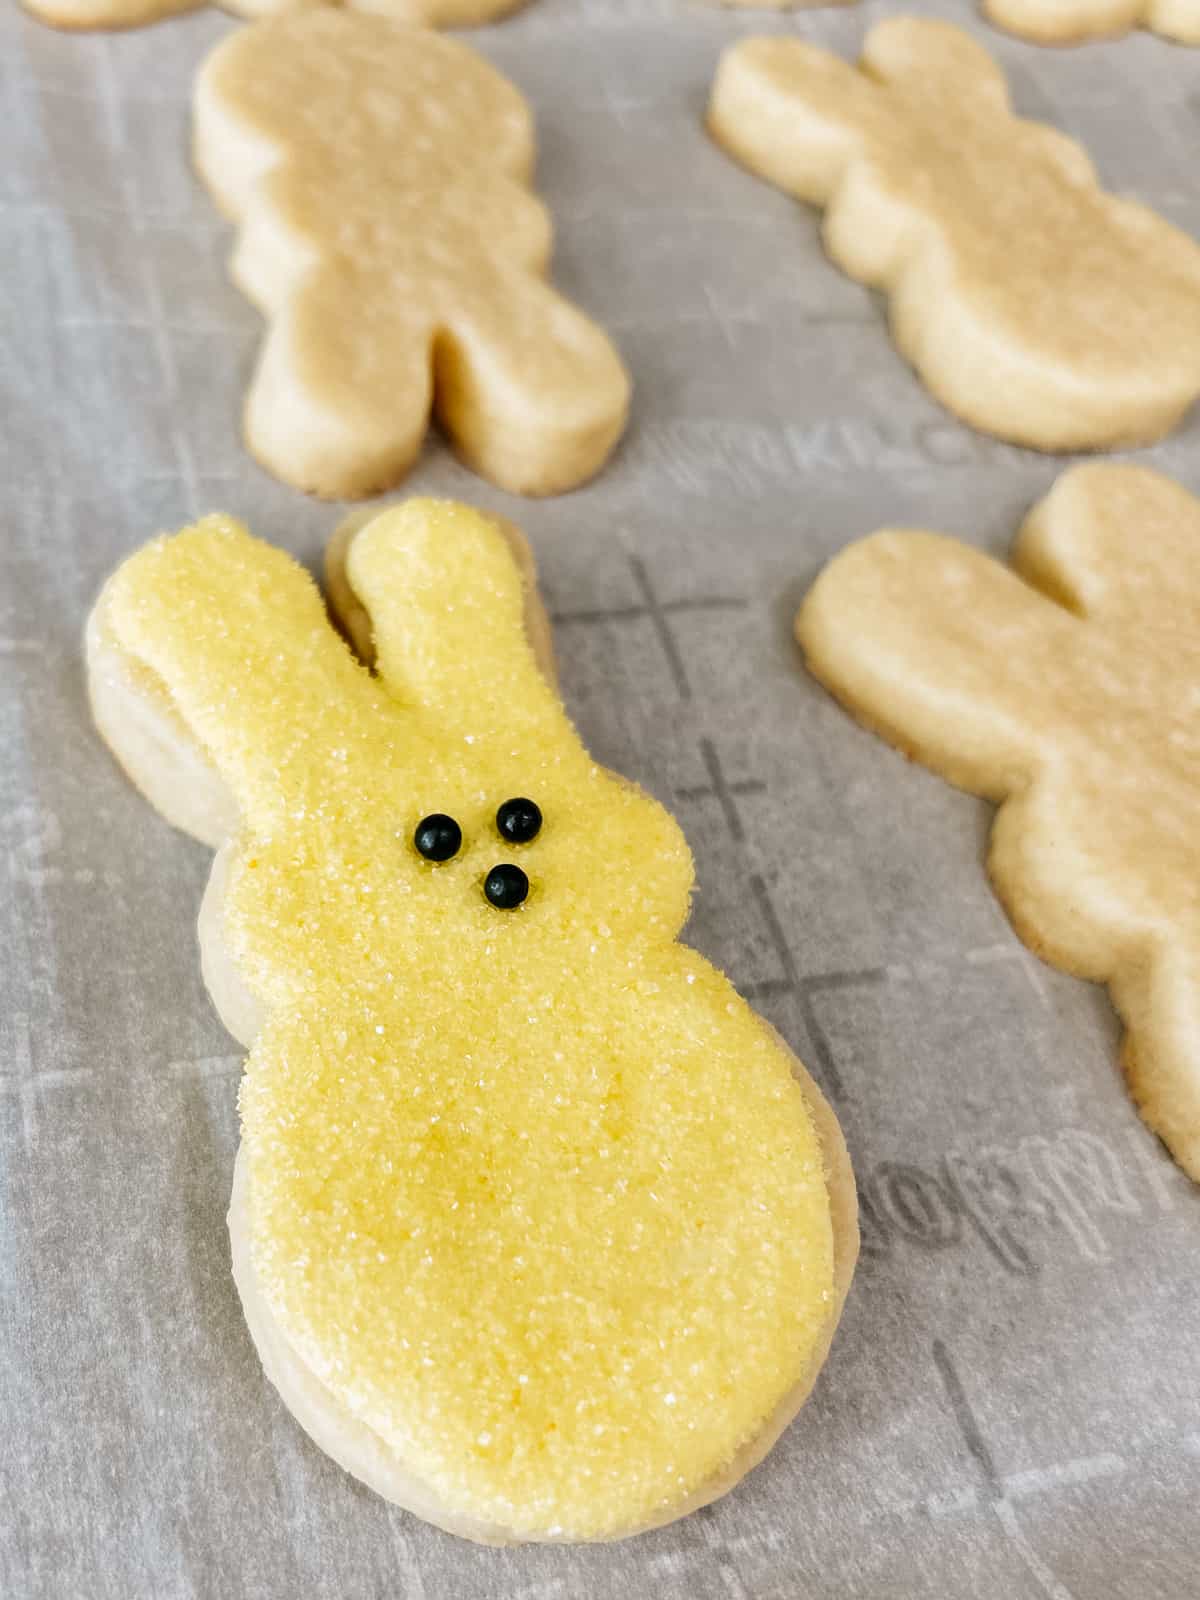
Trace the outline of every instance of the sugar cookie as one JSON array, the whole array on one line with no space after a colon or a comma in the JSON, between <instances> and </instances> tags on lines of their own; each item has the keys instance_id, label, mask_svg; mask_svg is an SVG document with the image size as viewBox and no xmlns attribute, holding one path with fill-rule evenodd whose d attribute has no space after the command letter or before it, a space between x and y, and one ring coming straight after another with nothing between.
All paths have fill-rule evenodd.
<instances>
[{"instance_id":1,"label":"sugar cookie","mask_svg":"<svg viewBox=\"0 0 1200 1600\"><path fill-rule=\"evenodd\" d=\"M727 50L717 71L709 120L715 137L751 169L810 203L827 207L823 235L829 255L853 278L888 290L894 340L938 399L972 425L1011 441L1050 451L1099 447L1156 439L1176 424L1200 391L1200 247L1149 209L1102 192L1084 149L1055 129L1014 117L1000 67L965 33L940 21L899 17L878 23L867 36L860 70L794 37L748 39Z\"/></svg>"},{"instance_id":2,"label":"sugar cookie","mask_svg":"<svg viewBox=\"0 0 1200 1600\"><path fill-rule=\"evenodd\" d=\"M120 29L150 23L199 8L207 0L21 0L29 11L53 26L69 29ZM528 0L366 0L364 8L404 22L434 27L472 26L499 19L521 7ZM346 4L352 9L364 0L218 0L223 9L245 18L263 17L323 4Z\"/></svg>"},{"instance_id":3,"label":"sugar cookie","mask_svg":"<svg viewBox=\"0 0 1200 1600\"><path fill-rule=\"evenodd\" d=\"M851 4L856 0L716 0L717 4L729 9L753 9L782 11L806 9L814 9Z\"/></svg>"},{"instance_id":4,"label":"sugar cookie","mask_svg":"<svg viewBox=\"0 0 1200 1600\"><path fill-rule=\"evenodd\" d=\"M1139 25L1181 43L1200 44L1200 0L984 0L983 9L990 20L1004 29L1040 43L1064 44L1122 34Z\"/></svg>"},{"instance_id":5,"label":"sugar cookie","mask_svg":"<svg viewBox=\"0 0 1200 1600\"><path fill-rule=\"evenodd\" d=\"M700 956L676 941L692 888L692 861L674 820L647 796L598 767L582 747L544 673L546 630L521 537L456 504L415 501L353 522L331 547L332 593L377 671L366 671L330 626L313 583L291 559L219 516L132 555L107 584L88 626L89 679L97 724L130 774L168 817L219 848L200 919L205 976L224 1020L250 1050L241 1097L243 1136L230 1219L235 1275L266 1371L322 1448L383 1494L447 1529L484 1541L615 1538L671 1519L719 1494L764 1454L806 1396L831 1340L858 1247L853 1182L837 1122L790 1051Z\"/></svg>"},{"instance_id":6,"label":"sugar cookie","mask_svg":"<svg viewBox=\"0 0 1200 1600\"><path fill-rule=\"evenodd\" d=\"M1124 1068L1142 1115L1192 1178L1200 1179L1200 855L1196 821L1200 791L1200 741L1195 710L1200 657L1200 501L1166 477L1131 465L1095 464L1068 470L1025 522L1014 552L1015 572L955 540L924 532L883 531L845 550L822 574L800 608L796 630L810 669L858 719L953 783L1001 803L992 838L988 870L1019 935L1037 954L1072 973L1106 983L1127 1028Z\"/></svg>"},{"instance_id":7,"label":"sugar cookie","mask_svg":"<svg viewBox=\"0 0 1200 1600\"><path fill-rule=\"evenodd\" d=\"M517 91L464 44L375 16L324 10L285 16L241 30L219 44L198 75L194 99L196 164L223 209L240 223L231 271L270 323L245 410L248 447L279 478L320 495L357 498L398 481L420 450L432 406L459 452L476 470L514 493L555 493L577 485L600 467L623 429L629 380L607 336L544 281L552 234L546 211L526 186L534 160L531 115Z\"/></svg>"}]
</instances>

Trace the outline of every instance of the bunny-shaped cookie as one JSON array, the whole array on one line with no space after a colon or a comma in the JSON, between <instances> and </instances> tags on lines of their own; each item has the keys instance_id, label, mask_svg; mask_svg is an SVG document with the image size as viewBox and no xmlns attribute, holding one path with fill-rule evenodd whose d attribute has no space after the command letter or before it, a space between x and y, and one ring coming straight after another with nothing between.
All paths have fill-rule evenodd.
<instances>
[{"instance_id":1,"label":"bunny-shaped cookie","mask_svg":"<svg viewBox=\"0 0 1200 1600\"><path fill-rule=\"evenodd\" d=\"M375 16L326 9L281 17L235 32L214 51L199 74L195 94L195 152L198 166L221 206L241 224L231 270L238 284L270 320L246 407L246 440L264 465L288 482L324 496L364 497L398 480L417 456L433 406L459 452L478 471L513 492L542 494L571 488L600 468L621 431L628 406L628 379L606 335L544 281L552 233L546 211L527 187L534 157L529 110L516 90L464 44Z\"/></svg>"},{"instance_id":2,"label":"bunny-shaped cookie","mask_svg":"<svg viewBox=\"0 0 1200 1600\"><path fill-rule=\"evenodd\" d=\"M715 3L731 9L746 9L784 10L813 9L836 5L852 4L855 0L715 0Z\"/></svg>"},{"instance_id":3,"label":"bunny-shaped cookie","mask_svg":"<svg viewBox=\"0 0 1200 1600\"><path fill-rule=\"evenodd\" d=\"M1121 34L1140 25L1182 44L1200 44L1200 0L984 0L984 11L992 22L1014 33L1047 44L1060 44Z\"/></svg>"},{"instance_id":4,"label":"bunny-shaped cookie","mask_svg":"<svg viewBox=\"0 0 1200 1600\"><path fill-rule=\"evenodd\" d=\"M207 0L21 0L32 13L53 26L69 29L114 29L138 26L199 8ZM519 8L527 0L368 0L367 9L406 22L433 27L455 27L470 26L496 20ZM323 4L356 6L362 0L218 0L224 9L245 18L263 17Z\"/></svg>"},{"instance_id":5,"label":"bunny-shaped cookie","mask_svg":"<svg viewBox=\"0 0 1200 1600\"><path fill-rule=\"evenodd\" d=\"M897 17L876 24L866 38L860 70L794 37L748 39L725 52L714 83L709 123L716 137L747 166L804 200L827 208L823 236L829 254L851 277L888 290L893 338L940 401L979 429L1046 451L1102 447L1157 438L1174 426L1200 391L1200 247L1147 208L1104 193L1083 148L1054 129L1015 117L1000 68L966 33L939 21Z\"/></svg>"},{"instance_id":6,"label":"bunny-shaped cookie","mask_svg":"<svg viewBox=\"0 0 1200 1600\"><path fill-rule=\"evenodd\" d=\"M521 618L539 615L512 548L519 538L460 505L418 501L353 523L333 548L333 591L352 637L370 646L374 677L331 628L314 585L292 561L219 516L135 553L108 583L89 625L90 681L97 722L128 770L170 817L220 848L201 920L205 975L229 1027L251 1047L242 1092L243 1142L231 1216L235 1270L259 1353L288 1404L323 1447L385 1494L449 1529L483 1540L606 1538L669 1519L719 1493L765 1451L807 1393L833 1332L856 1249L852 1182L836 1122L785 1046L702 958L676 941L693 881L689 852L669 815L588 757L539 666Z\"/></svg>"},{"instance_id":7,"label":"bunny-shaped cookie","mask_svg":"<svg viewBox=\"0 0 1200 1600\"><path fill-rule=\"evenodd\" d=\"M1014 572L965 545L927 532L881 532L847 549L820 576L800 610L796 629L811 671L862 721L954 783L1002 803L993 835L988 869L1019 934L1037 953L1068 971L1105 983L1128 1028L1123 1061L1140 1112L1192 1178L1200 1179L1200 744L1196 713L1200 669L1200 502L1167 478L1134 466L1096 464L1069 470L1027 520L1016 545Z\"/></svg>"}]
</instances>

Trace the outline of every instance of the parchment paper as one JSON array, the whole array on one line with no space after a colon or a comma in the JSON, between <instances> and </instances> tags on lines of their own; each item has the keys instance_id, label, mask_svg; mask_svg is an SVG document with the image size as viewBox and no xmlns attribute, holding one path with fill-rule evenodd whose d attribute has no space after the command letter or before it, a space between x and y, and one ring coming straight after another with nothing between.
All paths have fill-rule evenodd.
<instances>
[{"instance_id":1,"label":"parchment paper","mask_svg":"<svg viewBox=\"0 0 1200 1600\"><path fill-rule=\"evenodd\" d=\"M1010 932L980 868L989 809L904 762L849 721L804 675L789 635L794 606L824 559L884 522L940 527L999 553L1061 464L972 435L927 396L888 343L880 303L824 261L814 216L737 168L701 134L701 110L720 48L749 31L793 30L851 53L887 4L788 16L708 10L684 0L546 0L472 40L530 96L540 122L540 186L558 221L557 281L619 339L637 384L629 438L595 486L555 502L515 502L461 469L435 439L408 488L458 495L518 519L536 543L569 706L598 758L650 788L681 816L700 868L691 940L731 973L822 1079L842 1118L863 1189L864 1256L842 1329L813 1401L767 1462L713 1511L620 1547L477 1550L384 1505L311 1447L261 1377L230 1280L224 1218L236 1139L237 1051L216 1020L200 979L193 925L208 854L168 829L124 780L90 728L78 644L86 609L106 573L148 535L219 507L314 564L339 514L265 477L240 447L237 415L261 324L225 276L229 234L187 167L188 91L197 63L233 23L213 10L118 37L56 35L9 4L0 16L0 1584L5 1600L396 1600L793 1600L813 1596L1004 1596L1008 1600L1183 1600L1200 1592L1200 1198L1138 1121L1116 1073L1117 1027L1103 992L1039 966ZM1086 139L1105 178L1200 235L1200 55L1145 35L1061 52L1004 39L962 5L924 5L974 27L1011 70L1018 106ZM1142 456L1200 490L1200 420Z\"/></svg>"}]
</instances>

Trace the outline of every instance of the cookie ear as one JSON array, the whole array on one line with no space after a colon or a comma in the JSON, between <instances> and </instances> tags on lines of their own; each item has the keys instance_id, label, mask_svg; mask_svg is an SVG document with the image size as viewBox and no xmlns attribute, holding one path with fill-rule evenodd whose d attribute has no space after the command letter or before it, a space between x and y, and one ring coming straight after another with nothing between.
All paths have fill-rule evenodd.
<instances>
[{"instance_id":1,"label":"cookie ear","mask_svg":"<svg viewBox=\"0 0 1200 1600\"><path fill-rule=\"evenodd\" d=\"M375 728L384 702L376 686L331 627L315 583L291 557L255 539L233 519L212 517L179 534L155 541L128 559L111 579L97 608L105 637L128 669L126 679L167 708L180 737L190 739L230 792L242 819L255 831L265 831L320 797L334 773L350 766L354 744Z\"/></svg>"},{"instance_id":2,"label":"cookie ear","mask_svg":"<svg viewBox=\"0 0 1200 1600\"><path fill-rule=\"evenodd\" d=\"M519 533L455 502L414 499L377 515L355 528L344 553L345 578L360 611L359 634L364 632L362 613L369 617L375 665L390 693L446 736L479 744L488 739L523 744L577 738L551 685L552 674L539 613L529 606L534 580L531 557Z\"/></svg>"},{"instance_id":3,"label":"cookie ear","mask_svg":"<svg viewBox=\"0 0 1200 1600\"><path fill-rule=\"evenodd\" d=\"M1163 629L1173 623L1193 636L1200 625L1200 501L1177 483L1147 468L1117 463L1091 463L1073 468L1060 477L1049 495L1028 515L1016 545L1015 565L1031 582L1079 616L1125 619Z\"/></svg>"},{"instance_id":4,"label":"cookie ear","mask_svg":"<svg viewBox=\"0 0 1200 1600\"><path fill-rule=\"evenodd\" d=\"M949 538L921 532L884 531L849 548L831 563L805 599L795 627L811 671L861 719L959 785L997 799L1023 786L1039 763L1052 757L1075 631L1080 623L1001 564Z\"/></svg>"},{"instance_id":5,"label":"cookie ear","mask_svg":"<svg viewBox=\"0 0 1200 1600\"><path fill-rule=\"evenodd\" d=\"M749 38L723 52L714 83L709 111L709 128L720 143L753 171L807 202L823 205L830 198L849 162L861 151L867 139L887 128L889 112L877 88L854 66L794 37Z\"/></svg>"},{"instance_id":6,"label":"cookie ear","mask_svg":"<svg viewBox=\"0 0 1200 1600\"><path fill-rule=\"evenodd\" d=\"M945 101L987 99L1002 107L1009 106L1008 86L1002 69L981 45L959 27L935 19L900 16L884 20L871 29L865 41L861 61L864 72L880 82L904 87L910 92L919 91L923 98L939 98Z\"/></svg>"}]
</instances>

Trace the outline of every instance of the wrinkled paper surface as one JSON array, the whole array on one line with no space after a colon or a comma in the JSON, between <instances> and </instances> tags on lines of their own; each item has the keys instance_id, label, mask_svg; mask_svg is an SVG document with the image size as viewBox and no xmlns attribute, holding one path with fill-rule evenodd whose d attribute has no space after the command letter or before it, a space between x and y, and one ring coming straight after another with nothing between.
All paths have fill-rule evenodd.
<instances>
[{"instance_id":1,"label":"wrinkled paper surface","mask_svg":"<svg viewBox=\"0 0 1200 1600\"><path fill-rule=\"evenodd\" d=\"M79 650L84 614L106 573L145 537L220 507L313 565L339 515L266 477L240 447L237 416L261 325L224 270L231 236L187 166L188 94L196 64L233 23L214 10L119 36L55 34L5 5L0 18L0 1592L9 1600L558 1600L799 1600L804 1597L1005 1595L1006 1600L1186 1600L1200 1585L1200 1198L1138 1121L1116 1072L1117 1025L1102 991L1043 968L1014 938L981 871L989 812L854 726L803 674L789 631L797 600L827 557L883 523L935 526L1000 554L1059 464L973 434L941 411L891 349L881 303L824 261L815 216L740 170L702 135L699 116L721 47L746 32L790 29L851 54L886 4L804 14L723 13L681 0L541 0L473 39L532 99L540 131L540 186L557 220L556 281L614 333L635 376L635 413L621 452L593 487L553 502L516 502L470 475L433 439L408 488L464 497L519 520L537 547L569 707L597 758L648 787L677 812L695 849L700 880L689 938L728 971L807 1061L839 1109L864 1193L864 1254L840 1334L813 1400L764 1465L712 1511L614 1548L481 1550L437 1532L363 1490L312 1446L263 1380L233 1292L224 1219L236 1140L237 1050L214 1016L199 975L194 924L209 857L158 819L118 771L89 724ZM1061 52L1009 40L949 3L921 6L967 21L1010 68L1017 106L1085 139L1105 177L1200 236L1200 55L1145 35ZM1141 456L1200 490L1200 418Z\"/></svg>"}]
</instances>

